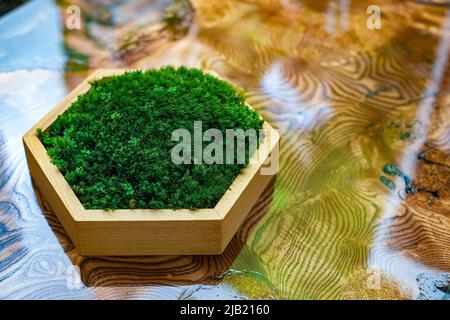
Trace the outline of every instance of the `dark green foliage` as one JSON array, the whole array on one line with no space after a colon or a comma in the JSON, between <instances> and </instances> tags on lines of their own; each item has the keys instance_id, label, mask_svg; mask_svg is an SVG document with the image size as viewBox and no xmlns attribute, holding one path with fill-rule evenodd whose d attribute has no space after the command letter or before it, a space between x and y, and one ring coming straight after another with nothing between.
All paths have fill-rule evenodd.
<instances>
[{"instance_id":1,"label":"dark green foliage","mask_svg":"<svg viewBox=\"0 0 450 320\"><path fill-rule=\"evenodd\" d=\"M66 47L67 60L65 68L66 71L73 72L84 70L88 69L89 63L89 57L86 55L82 53L76 51L68 47Z\"/></svg>"},{"instance_id":2,"label":"dark green foliage","mask_svg":"<svg viewBox=\"0 0 450 320\"><path fill-rule=\"evenodd\" d=\"M174 165L171 160L171 150L178 142L171 141L172 130L184 128L190 131L193 138L194 121L202 121L204 131L210 128L217 128L225 135L225 129L261 129L263 122L257 113L244 106L244 96L227 83L195 69L165 67L159 70L137 71L93 82L90 90L78 98L67 111L56 120L48 132L39 131L38 135L45 146L53 162L61 171L85 207L89 209L165 208L211 208L216 204L245 165L231 164L188 164ZM209 143L202 143L204 148ZM249 156L247 152L246 164Z\"/></svg>"},{"instance_id":3,"label":"dark green foliage","mask_svg":"<svg viewBox=\"0 0 450 320\"><path fill-rule=\"evenodd\" d=\"M414 186L411 178L397 167L397 165L390 163L391 164L387 164L383 167L383 171L386 175L393 176L397 176L404 180L405 186L405 191L406 193L417 192L417 190ZM390 180L390 179L385 178L385 181ZM384 183L383 179L382 182Z\"/></svg>"},{"instance_id":4,"label":"dark green foliage","mask_svg":"<svg viewBox=\"0 0 450 320\"><path fill-rule=\"evenodd\" d=\"M395 184L391 179L384 177L386 176L380 176L380 181L387 187L391 190L395 190L396 186L395 188Z\"/></svg>"},{"instance_id":5,"label":"dark green foliage","mask_svg":"<svg viewBox=\"0 0 450 320\"><path fill-rule=\"evenodd\" d=\"M171 5L166 8L165 13L163 20L164 25L167 30L169 30L174 38L177 38L184 35L188 32L191 25L191 22L194 15L194 11L189 1L187 0L173 0Z\"/></svg>"}]
</instances>

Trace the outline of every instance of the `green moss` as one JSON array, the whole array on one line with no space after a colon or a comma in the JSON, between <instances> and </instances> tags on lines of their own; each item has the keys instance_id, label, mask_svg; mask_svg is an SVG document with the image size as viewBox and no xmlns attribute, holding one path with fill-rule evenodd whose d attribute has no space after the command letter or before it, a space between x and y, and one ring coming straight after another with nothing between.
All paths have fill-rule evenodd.
<instances>
[{"instance_id":1,"label":"green moss","mask_svg":"<svg viewBox=\"0 0 450 320\"><path fill-rule=\"evenodd\" d=\"M183 164L177 165L171 162L171 150L178 142L171 141L172 131L183 127L193 134L195 121L202 121L203 131L212 128L218 129L225 135L225 129L261 129L263 122L257 113L245 106L243 94L227 83L196 69L166 67L158 70L136 71L92 82L92 88L76 100L67 111L56 120L47 132L40 131L38 135L45 146L53 162L61 171L84 206L89 209L168 208L210 208L214 206L248 162L250 152L246 152L245 164ZM209 143L202 143L204 148Z\"/></svg>"}]
</instances>

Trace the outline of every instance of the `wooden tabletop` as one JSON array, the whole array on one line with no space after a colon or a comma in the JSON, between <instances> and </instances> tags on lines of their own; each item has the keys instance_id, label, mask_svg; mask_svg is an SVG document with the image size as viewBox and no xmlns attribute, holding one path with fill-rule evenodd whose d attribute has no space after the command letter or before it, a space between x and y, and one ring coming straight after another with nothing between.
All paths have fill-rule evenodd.
<instances>
[{"instance_id":1,"label":"wooden tabletop","mask_svg":"<svg viewBox=\"0 0 450 320\"><path fill-rule=\"evenodd\" d=\"M262 298L289 299L449 299L450 269L450 74L449 69L450 11L438 3L431 5L410 1L380 1L383 12L382 30L366 28L368 1L351 2L348 8L334 2L300 1L287 4L280 1L194 1L181 8L154 7L150 10L126 3L116 12L115 23L101 25L85 18L91 15L100 21L111 7L91 7L89 1L79 1L85 30L69 30L64 24L67 14L64 3L57 7L52 1L27 4L0 19L0 30L7 35L0 42L0 299L222 299ZM193 66L213 70L245 91L249 102L281 133L282 139L279 175L266 190L223 255L213 256L82 257L78 254L47 203L45 194L39 194L30 180L21 139L24 133L59 102L75 86L98 67L150 68L167 64ZM164 24L155 12L176 12L179 18L177 25ZM132 21L147 21L140 26Z\"/></svg>"}]
</instances>

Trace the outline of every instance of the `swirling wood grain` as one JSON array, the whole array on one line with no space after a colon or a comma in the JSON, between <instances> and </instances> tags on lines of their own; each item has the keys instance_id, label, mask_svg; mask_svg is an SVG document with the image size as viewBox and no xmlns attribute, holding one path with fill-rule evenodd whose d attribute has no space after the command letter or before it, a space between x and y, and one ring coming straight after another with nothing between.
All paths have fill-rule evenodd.
<instances>
[{"instance_id":1,"label":"swirling wood grain","mask_svg":"<svg viewBox=\"0 0 450 320\"><path fill-rule=\"evenodd\" d=\"M8 123L1 125L0 236L0 298L175 298L190 299L210 297L253 298L327 299L443 298L450 269L449 157L450 153L450 76L447 65L435 71L437 53L450 34L445 23L450 14L444 6L431 6L413 1L378 1L383 11L383 30L370 30L365 27L369 1L349 1L348 11L336 1L300 1L254 0L229 2L196 0L191 2L195 15L191 29L185 37L174 41L161 25L142 27L136 34L135 45L110 53L110 47L101 47L94 34L86 40L81 34L66 34L66 41L78 50L94 56L90 63L91 68L112 65L147 67L169 64L195 66L213 70L247 91L249 101L282 133L281 164L277 180L264 194L224 255L215 257L190 257L82 258L77 253L42 197L38 206L27 172L20 143L22 131L50 107L37 105L31 110L12 108L5 113ZM401 165L404 155L413 152L416 172L402 172L403 176L389 176L383 170L387 164ZM66 82L70 88L88 72L66 73ZM73 265L80 267L82 283L79 290L73 272ZM425 119L417 118L423 105L432 106ZM435 72L442 72L442 81L433 84ZM339 20L341 14L348 15L348 25ZM384 185L379 177L392 180L392 185ZM380 286L370 287L374 274ZM119 34L127 34L127 26L122 26ZM415 141L426 141L415 150ZM426 137L419 134L426 123ZM326 25L334 19L334 29ZM427 90L430 86L437 89L430 94ZM27 111L29 120L23 123Z\"/></svg>"}]
</instances>

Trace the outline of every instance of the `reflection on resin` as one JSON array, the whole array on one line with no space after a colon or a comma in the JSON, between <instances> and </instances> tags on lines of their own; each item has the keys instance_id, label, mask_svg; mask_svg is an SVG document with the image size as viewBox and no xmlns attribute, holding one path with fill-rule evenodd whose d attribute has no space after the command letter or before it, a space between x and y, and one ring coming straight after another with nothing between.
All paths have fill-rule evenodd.
<instances>
[{"instance_id":1,"label":"reflection on resin","mask_svg":"<svg viewBox=\"0 0 450 320\"><path fill-rule=\"evenodd\" d=\"M450 9L442 22L442 30L447 31L443 33L436 47L436 57L433 62L432 70L424 88L422 96L425 97L418 104L415 111L415 125L411 127L413 139L403 152L398 161L401 172L400 177L404 179L406 193L416 192L420 190L416 187L412 187L412 181L402 172L407 172L409 176L414 177L416 173L416 168L418 157L418 150L423 150L427 141L429 132L432 128L431 117L436 96L442 93L442 82L447 71L447 65L450 49ZM415 261L413 257L409 257L399 250L393 250L389 245L389 234L385 233L391 229L383 228L376 233L373 254L370 264L375 266L388 274L392 274L392 269L397 269L393 276L395 276L407 284L414 283L419 274L428 273L439 272L439 268L434 268L430 265L424 265ZM383 209L383 217L388 217L395 216L395 213L402 210L403 203L399 201L399 194L394 189L388 196ZM439 195L439 190L423 190L436 199ZM446 248L441 254L446 254Z\"/></svg>"},{"instance_id":2,"label":"reflection on resin","mask_svg":"<svg viewBox=\"0 0 450 320\"><path fill-rule=\"evenodd\" d=\"M82 30L64 31L64 75L67 88L71 89L95 68L110 66L147 68L169 64L193 66L213 70L247 92L248 100L282 135L280 170L272 195L264 198L233 244L222 257L158 257L131 259L84 259L71 252L72 258L81 268L83 281L89 285L88 293L98 296L120 296L126 294L118 288L97 288L133 284L134 279L149 285L135 290L136 296L145 296L199 298L217 295L230 298L347 299L434 299L449 298L450 248L450 77L449 69L450 10L444 1L381 0L376 2L382 11L380 29L367 29L369 1L265 0L233 1L194 0L188 1L156 1L149 6L143 1L102 2L96 6L89 1L78 1L83 17ZM0 70L15 68L54 68L41 64L19 67L14 60L2 60L1 54L11 48L0 46ZM49 97L50 104L36 104L33 120L52 108L54 96ZM183 285L177 288L150 287L150 283ZM64 21L67 3L60 2L61 25ZM7 98L0 87L0 105ZM21 112L18 103L9 113Z\"/></svg>"}]
</instances>

